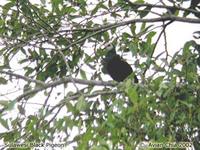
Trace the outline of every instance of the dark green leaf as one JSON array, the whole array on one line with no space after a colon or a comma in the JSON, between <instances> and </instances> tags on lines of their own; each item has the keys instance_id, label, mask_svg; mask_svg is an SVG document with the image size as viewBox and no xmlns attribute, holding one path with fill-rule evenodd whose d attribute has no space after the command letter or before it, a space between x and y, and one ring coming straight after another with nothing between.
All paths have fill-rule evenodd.
<instances>
[{"instance_id":1,"label":"dark green leaf","mask_svg":"<svg viewBox=\"0 0 200 150\"><path fill-rule=\"evenodd\" d=\"M132 82L132 81L133 80L129 79L126 81L125 88L126 86L125 91L126 92L130 99L133 104L138 101L138 94L135 87L133 87Z\"/></svg>"},{"instance_id":2,"label":"dark green leaf","mask_svg":"<svg viewBox=\"0 0 200 150\"><path fill-rule=\"evenodd\" d=\"M81 68L80 73L82 78L86 80L87 79L85 71L84 72Z\"/></svg>"},{"instance_id":3,"label":"dark green leaf","mask_svg":"<svg viewBox=\"0 0 200 150\"><path fill-rule=\"evenodd\" d=\"M9 130L8 120L4 119L0 117L0 124L5 128Z\"/></svg>"},{"instance_id":4,"label":"dark green leaf","mask_svg":"<svg viewBox=\"0 0 200 150\"><path fill-rule=\"evenodd\" d=\"M7 80L5 78L1 77L0 78L0 84L2 84L6 85L7 84Z\"/></svg>"}]
</instances>

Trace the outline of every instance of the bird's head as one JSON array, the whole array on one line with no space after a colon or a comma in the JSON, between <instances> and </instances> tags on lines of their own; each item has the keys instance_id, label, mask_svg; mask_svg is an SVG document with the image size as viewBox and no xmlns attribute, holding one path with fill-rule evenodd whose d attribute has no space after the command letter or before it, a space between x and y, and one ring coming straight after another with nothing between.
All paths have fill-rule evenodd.
<instances>
[{"instance_id":1,"label":"bird's head","mask_svg":"<svg viewBox=\"0 0 200 150\"><path fill-rule=\"evenodd\" d=\"M115 46L114 45L110 43L106 43L104 46L105 56L102 60L103 68L102 67L102 72L106 74L107 72L107 68L106 70L108 62L113 59L113 57L117 56L115 49Z\"/></svg>"},{"instance_id":2,"label":"bird's head","mask_svg":"<svg viewBox=\"0 0 200 150\"><path fill-rule=\"evenodd\" d=\"M109 50L107 51L114 49L115 49L115 47L113 43L107 43L104 45L104 49Z\"/></svg>"},{"instance_id":3,"label":"bird's head","mask_svg":"<svg viewBox=\"0 0 200 150\"><path fill-rule=\"evenodd\" d=\"M115 46L112 44L109 43L105 45L106 57L106 59L113 58L111 57L118 55L116 53Z\"/></svg>"}]
</instances>

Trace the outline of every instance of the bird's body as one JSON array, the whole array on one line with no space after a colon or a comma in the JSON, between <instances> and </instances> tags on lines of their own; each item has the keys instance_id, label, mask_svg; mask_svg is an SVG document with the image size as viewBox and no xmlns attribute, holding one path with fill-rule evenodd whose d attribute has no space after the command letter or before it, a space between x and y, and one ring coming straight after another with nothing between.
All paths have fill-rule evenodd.
<instances>
[{"instance_id":1,"label":"bird's body","mask_svg":"<svg viewBox=\"0 0 200 150\"><path fill-rule=\"evenodd\" d=\"M109 74L112 78L114 80L120 82L126 79L133 71L130 65L119 56L116 52L114 46L110 46L108 49L105 59L103 61L103 67L104 73L105 73ZM136 76L135 77L135 82L138 82L138 80Z\"/></svg>"},{"instance_id":2,"label":"bird's body","mask_svg":"<svg viewBox=\"0 0 200 150\"><path fill-rule=\"evenodd\" d=\"M123 81L126 78L130 75L133 71L130 65L126 62L121 59L119 55L115 55L115 57L114 55L110 61L108 61L107 66L107 71L110 76L115 80L119 82Z\"/></svg>"}]
</instances>

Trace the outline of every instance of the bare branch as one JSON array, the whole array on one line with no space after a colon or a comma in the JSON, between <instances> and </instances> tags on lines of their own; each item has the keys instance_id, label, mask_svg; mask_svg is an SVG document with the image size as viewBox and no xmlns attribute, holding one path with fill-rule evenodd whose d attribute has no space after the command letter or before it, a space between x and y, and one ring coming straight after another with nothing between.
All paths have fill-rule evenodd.
<instances>
[{"instance_id":1,"label":"bare branch","mask_svg":"<svg viewBox=\"0 0 200 150\"><path fill-rule=\"evenodd\" d=\"M22 79L29 82L33 82L43 86L45 85L45 83L39 80L35 80L25 76L14 73L13 73L10 71L6 71L0 70L1 75L2 74L5 74L15 77L19 79Z\"/></svg>"},{"instance_id":2,"label":"bare branch","mask_svg":"<svg viewBox=\"0 0 200 150\"><path fill-rule=\"evenodd\" d=\"M66 50L72 46L77 44L81 43L87 39L96 35L104 32L108 30L122 26L123 26L135 23L144 23L142 22L149 23L161 22L170 21L175 21L189 23L200 23L200 19L191 18L179 17L172 15L168 15L170 16L166 16L155 18L151 18L145 19L141 18L137 19L133 19L126 21L119 22L106 25L104 25L100 27L95 28L79 29L82 30L90 32L94 32L82 38L77 40L78 41L73 42L67 46L68 47L62 49L62 51Z\"/></svg>"},{"instance_id":3,"label":"bare branch","mask_svg":"<svg viewBox=\"0 0 200 150\"><path fill-rule=\"evenodd\" d=\"M187 12L196 13L200 13L199 11L193 9L180 7L181 6L174 6L160 5L147 3L141 4L143 3L134 3L129 0L124 0L130 4L128 5L135 7L135 6L142 7L150 7L155 8L168 9L172 9L179 10Z\"/></svg>"},{"instance_id":4,"label":"bare branch","mask_svg":"<svg viewBox=\"0 0 200 150\"><path fill-rule=\"evenodd\" d=\"M44 90L48 88L57 86L61 84L66 83L72 82L72 80L76 83L84 85L88 85L103 86L116 86L116 84L111 82L98 81L94 80L85 80L68 77L64 77L66 78L63 78L59 80L43 85L45 86L39 87L34 88L36 89L30 90L17 97L16 100L18 102L23 98L29 95L34 94L40 91Z\"/></svg>"}]
</instances>

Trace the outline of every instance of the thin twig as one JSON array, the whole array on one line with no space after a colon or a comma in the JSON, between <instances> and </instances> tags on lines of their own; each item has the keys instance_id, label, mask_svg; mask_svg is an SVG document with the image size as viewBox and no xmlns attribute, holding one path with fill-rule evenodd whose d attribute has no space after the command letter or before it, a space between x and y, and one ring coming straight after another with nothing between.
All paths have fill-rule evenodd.
<instances>
[{"instance_id":1,"label":"thin twig","mask_svg":"<svg viewBox=\"0 0 200 150\"><path fill-rule=\"evenodd\" d=\"M165 23L163 26L165 27L164 30L163 37L164 35L164 44L166 56L166 61L169 55L168 52L167 43L167 39L166 30Z\"/></svg>"}]
</instances>

